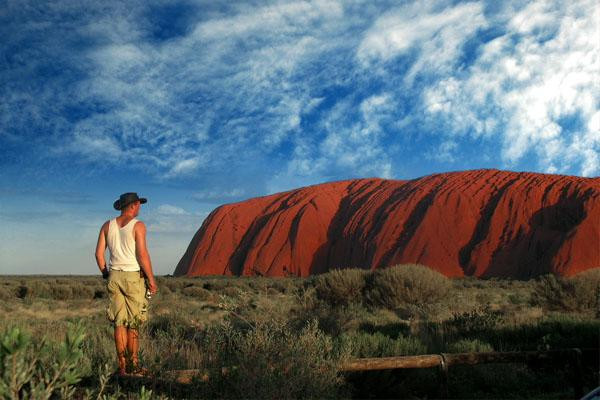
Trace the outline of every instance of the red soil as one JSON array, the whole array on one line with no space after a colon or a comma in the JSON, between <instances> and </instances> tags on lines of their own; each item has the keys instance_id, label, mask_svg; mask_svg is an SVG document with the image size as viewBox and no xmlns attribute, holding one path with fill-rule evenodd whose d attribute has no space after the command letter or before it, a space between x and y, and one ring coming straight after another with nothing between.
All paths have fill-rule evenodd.
<instances>
[{"instance_id":1,"label":"red soil","mask_svg":"<svg viewBox=\"0 0 600 400\"><path fill-rule=\"evenodd\" d=\"M439 174L408 181L373 179L360 179L321 184L219 207L212 212L195 235L175 271L175 275L226 275L305 276L337 268L355 267L372 269L403 263L424 264L448 276L509 277L523 279L551 272L563 276L570 276L582 271L600 266L600 179L491 170L478 170L463 172Z\"/></svg>"}]
</instances>

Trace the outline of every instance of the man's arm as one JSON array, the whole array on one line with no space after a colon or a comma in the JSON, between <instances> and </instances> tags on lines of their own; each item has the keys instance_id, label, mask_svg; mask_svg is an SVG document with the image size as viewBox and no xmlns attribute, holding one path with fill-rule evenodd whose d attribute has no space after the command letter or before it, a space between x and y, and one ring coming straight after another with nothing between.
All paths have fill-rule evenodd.
<instances>
[{"instance_id":1,"label":"man's arm","mask_svg":"<svg viewBox=\"0 0 600 400\"><path fill-rule=\"evenodd\" d=\"M156 284L155 279L153 272L152 267L150 256L147 249L146 242L146 228L144 222L138 221L134 228L134 235L136 243L136 257L139 264L142 269L147 277L148 281L149 288L152 294L155 294L158 288Z\"/></svg>"},{"instance_id":2,"label":"man's arm","mask_svg":"<svg viewBox=\"0 0 600 400\"><path fill-rule=\"evenodd\" d=\"M104 278L107 278L108 274L108 270L106 265L105 256L105 252L107 245L106 240L106 236L108 229L108 221L103 224L100 230L96 249L95 256L97 264Z\"/></svg>"}]
</instances>

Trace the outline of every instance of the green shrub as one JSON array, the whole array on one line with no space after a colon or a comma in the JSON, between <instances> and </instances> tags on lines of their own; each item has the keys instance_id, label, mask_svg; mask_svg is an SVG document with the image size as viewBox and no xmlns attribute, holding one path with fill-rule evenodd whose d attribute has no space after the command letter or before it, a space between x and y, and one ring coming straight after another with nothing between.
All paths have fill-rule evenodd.
<instances>
[{"instance_id":1,"label":"green shrub","mask_svg":"<svg viewBox=\"0 0 600 400\"><path fill-rule=\"evenodd\" d=\"M185 288L181 291L183 295L195 298L196 299L203 301L211 299L213 295L209 290L205 289L202 287L195 286L191 286Z\"/></svg>"},{"instance_id":2,"label":"green shrub","mask_svg":"<svg viewBox=\"0 0 600 400\"><path fill-rule=\"evenodd\" d=\"M459 313L454 313L451 319L445 324L458 333L468 335L476 334L491 330L497 327L504 319L501 311L497 310L492 310L489 304L483 307L479 307L467 312Z\"/></svg>"},{"instance_id":3,"label":"green shrub","mask_svg":"<svg viewBox=\"0 0 600 400\"><path fill-rule=\"evenodd\" d=\"M94 296L95 290L90 286L92 285L87 285L79 283L74 284L76 285L71 286L72 294L72 298L75 299L90 299L94 298Z\"/></svg>"},{"instance_id":4,"label":"green shrub","mask_svg":"<svg viewBox=\"0 0 600 400\"><path fill-rule=\"evenodd\" d=\"M194 328L190 326L189 321L179 314L175 313L171 314L160 315L150 318L144 326L145 330L151 338L163 336L171 338L184 338L193 336L194 332Z\"/></svg>"},{"instance_id":5,"label":"green shrub","mask_svg":"<svg viewBox=\"0 0 600 400\"><path fill-rule=\"evenodd\" d=\"M0 287L0 300L8 300L16 298L15 293L15 289L10 286L4 285Z\"/></svg>"},{"instance_id":6,"label":"green shrub","mask_svg":"<svg viewBox=\"0 0 600 400\"><path fill-rule=\"evenodd\" d=\"M83 353L81 349L85 336L81 325L72 325L69 329L64 341L56 347L44 340L34 342L30 335L17 328L8 329L2 334L0 350L0 398L23 398L48 399L52 397L71 398L75 390L73 385L80 381L82 372L78 365Z\"/></svg>"},{"instance_id":7,"label":"green shrub","mask_svg":"<svg viewBox=\"0 0 600 400\"><path fill-rule=\"evenodd\" d=\"M52 298L56 300L68 300L72 299L73 292L71 286L67 284L55 284L51 286L51 288Z\"/></svg>"},{"instance_id":8,"label":"green shrub","mask_svg":"<svg viewBox=\"0 0 600 400\"><path fill-rule=\"evenodd\" d=\"M331 338L320 331L314 320L299 332L280 321L269 321L257 325L246 331L239 331L226 324L207 333L204 338L205 343L200 345L205 348L217 349L208 365L211 377L205 386L201 387L206 392L199 394L205 397L274 399L289 398L330 398L335 397L342 383L337 371L338 360L341 355L334 353ZM224 376L221 372L223 366L227 367L227 372Z\"/></svg>"},{"instance_id":9,"label":"green shrub","mask_svg":"<svg viewBox=\"0 0 600 400\"><path fill-rule=\"evenodd\" d=\"M170 286L164 285L159 285L159 289L160 295L166 297L170 297L173 293L169 287Z\"/></svg>"},{"instance_id":10,"label":"green shrub","mask_svg":"<svg viewBox=\"0 0 600 400\"><path fill-rule=\"evenodd\" d=\"M363 293L366 283L366 277L369 275L370 271L359 269L338 269L316 276L314 280L314 285L318 298L327 302L332 305L347 305L353 303L362 303Z\"/></svg>"},{"instance_id":11,"label":"green shrub","mask_svg":"<svg viewBox=\"0 0 600 400\"><path fill-rule=\"evenodd\" d=\"M364 306L355 303L347 306L334 306L321 303L318 307L314 309L312 314L306 314L305 321L315 317L318 321L319 328L329 335L337 336L345 332L355 330L359 328L360 324L368 314L368 310Z\"/></svg>"},{"instance_id":12,"label":"green shrub","mask_svg":"<svg viewBox=\"0 0 600 400\"><path fill-rule=\"evenodd\" d=\"M413 264L402 265L376 270L366 288L366 296L370 304L377 306L381 306L393 309L397 309L408 304L419 306L440 302L446 296L451 286L449 279L437 272L425 266Z\"/></svg>"},{"instance_id":13,"label":"green shrub","mask_svg":"<svg viewBox=\"0 0 600 400\"><path fill-rule=\"evenodd\" d=\"M346 343L351 352L352 356L359 358L370 357L382 357L425 354L427 350L425 345L415 337L407 337L400 335L395 339L383 334L379 332L372 333L360 332L352 332L342 334L339 339L342 343Z\"/></svg>"},{"instance_id":14,"label":"green shrub","mask_svg":"<svg viewBox=\"0 0 600 400\"><path fill-rule=\"evenodd\" d=\"M27 297L38 298L52 298L51 293L50 287L45 282L38 280L33 280L27 284L29 291Z\"/></svg>"},{"instance_id":15,"label":"green shrub","mask_svg":"<svg viewBox=\"0 0 600 400\"><path fill-rule=\"evenodd\" d=\"M185 285L185 284L182 279L176 278L172 278L170 279L166 279L165 278L164 283L158 282L159 287L159 291L162 286L167 287L169 288L171 292L175 293L180 292Z\"/></svg>"},{"instance_id":16,"label":"green shrub","mask_svg":"<svg viewBox=\"0 0 600 400\"><path fill-rule=\"evenodd\" d=\"M223 288L222 288L220 292L225 295L231 297L235 297L233 298L240 296L241 292L242 292L239 288L232 286L227 286Z\"/></svg>"},{"instance_id":17,"label":"green shrub","mask_svg":"<svg viewBox=\"0 0 600 400\"><path fill-rule=\"evenodd\" d=\"M478 339L462 339L450 344L447 350L450 353L461 353L484 352L494 352L493 346L488 343L482 341Z\"/></svg>"},{"instance_id":18,"label":"green shrub","mask_svg":"<svg viewBox=\"0 0 600 400\"><path fill-rule=\"evenodd\" d=\"M600 285L600 274L598 270L590 270L570 278L563 278L552 275L545 275L538 278L532 298L533 305L538 305L549 310L558 311L583 311L596 310L598 306Z\"/></svg>"},{"instance_id":19,"label":"green shrub","mask_svg":"<svg viewBox=\"0 0 600 400\"><path fill-rule=\"evenodd\" d=\"M293 291L296 287L296 282L294 278L287 277L289 278L271 278L268 284L268 288L276 290L281 293L288 293ZM264 279L263 277L259 279Z\"/></svg>"},{"instance_id":20,"label":"green shrub","mask_svg":"<svg viewBox=\"0 0 600 400\"><path fill-rule=\"evenodd\" d=\"M600 268L594 268L578 274L568 279L574 287L575 292L575 296L577 299L578 309L583 311L590 310L600 311Z\"/></svg>"}]
</instances>

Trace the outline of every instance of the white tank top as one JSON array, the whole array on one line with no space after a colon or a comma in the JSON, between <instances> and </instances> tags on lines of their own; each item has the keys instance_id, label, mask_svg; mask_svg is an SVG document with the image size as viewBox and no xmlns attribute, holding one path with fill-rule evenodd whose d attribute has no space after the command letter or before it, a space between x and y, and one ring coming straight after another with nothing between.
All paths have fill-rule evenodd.
<instances>
[{"instance_id":1,"label":"white tank top","mask_svg":"<svg viewBox=\"0 0 600 400\"><path fill-rule=\"evenodd\" d=\"M110 253L110 269L125 271L139 271L140 267L137 261L136 254L136 244L133 230L138 219L133 219L127 224L120 228L115 219L110 220L108 229L107 242Z\"/></svg>"}]
</instances>

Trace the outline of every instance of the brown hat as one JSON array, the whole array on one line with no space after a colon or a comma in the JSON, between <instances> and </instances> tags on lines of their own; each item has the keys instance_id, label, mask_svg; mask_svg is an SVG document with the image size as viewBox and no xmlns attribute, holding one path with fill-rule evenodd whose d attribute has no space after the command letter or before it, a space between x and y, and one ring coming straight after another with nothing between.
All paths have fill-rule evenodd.
<instances>
[{"instance_id":1,"label":"brown hat","mask_svg":"<svg viewBox=\"0 0 600 400\"><path fill-rule=\"evenodd\" d=\"M129 204L139 200L141 204L147 203L147 199L138 197L138 194L133 192L129 192L120 195L120 198L113 203L113 207L117 210L121 210L122 209Z\"/></svg>"}]
</instances>

